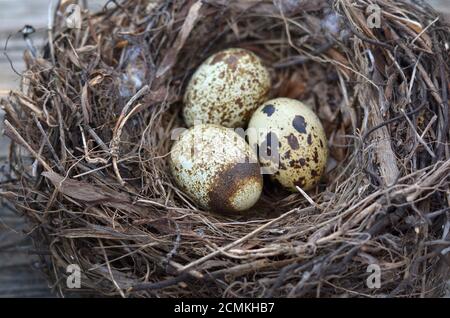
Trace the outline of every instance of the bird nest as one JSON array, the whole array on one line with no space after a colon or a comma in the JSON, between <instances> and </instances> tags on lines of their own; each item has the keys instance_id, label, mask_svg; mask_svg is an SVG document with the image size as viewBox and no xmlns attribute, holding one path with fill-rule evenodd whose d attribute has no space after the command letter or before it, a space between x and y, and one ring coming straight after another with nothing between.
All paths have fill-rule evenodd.
<instances>
[{"instance_id":1,"label":"bird nest","mask_svg":"<svg viewBox=\"0 0 450 318\"><path fill-rule=\"evenodd\" d=\"M59 7L50 21L49 41L41 51L26 50L21 89L1 102L6 112L5 133L12 141L9 162L12 180L2 183L2 193L29 221L36 248L57 291L62 294L73 292L67 284L75 264L81 271L81 288L74 291L97 295L145 297L270 297L389 296L406 297L439 295L444 290L449 250L450 159L449 146L449 26L426 4L400 0L271 1L267 0L109 1L103 11L93 14L84 9ZM210 55L228 47L240 47L255 52L269 68L273 83L269 97L288 97L301 100L314 109L324 125L329 143L330 156L325 176L313 191L288 193L267 182L260 200L252 210L232 217L200 209L173 181L168 165L172 131L184 126L181 114L183 95L191 74Z\"/></svg>"}]
</instances>

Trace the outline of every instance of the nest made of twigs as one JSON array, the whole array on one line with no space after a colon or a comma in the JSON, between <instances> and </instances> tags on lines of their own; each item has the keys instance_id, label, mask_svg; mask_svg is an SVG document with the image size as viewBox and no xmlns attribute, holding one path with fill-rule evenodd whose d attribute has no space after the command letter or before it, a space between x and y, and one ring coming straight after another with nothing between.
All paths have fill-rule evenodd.
<instances>
[{"instance_id":1,"label":"nest made of twigs","mask_svg":"<svg viewBox=\"0 0 450 318\"><path fill-rule=\"evenodd\" d=\"M195 296L255 297L268 296L430 296L442 293L448 273L444 265L449 243L449 176L450 172L448 87L450 27L429 6L404 0L268 1L223 0L149 1L110 2L101 13L92 14L81 9L81 28L66 25L65 8L59 8L42 55L25 52L27 70L23 73L22 92L13 92L2 103L6 112L5 131L12 141L9 164L13 181L3 183L2 195L30 220L33 237L52 282L61 294L69 292L66 285L67 265L76 263L82 270L82 292L101 295L169 297ZM243 47L258 54L271 71L273 85L270 97L284 96L299 99L311 105L324 123L329 141L330 158L325 177L315 189L306 195L287 193L267 183L260 203L250 212L234 218L200 210L175 184L169 172L167 156L171 146L171 130L184 126L180 114L184 89L194 70L210 55L227 47ZM371 263L380 266L382 284L376 288L367 283ZM380 7L380 27L369 27L369 3Z\"/></svg>"}]
</instances>

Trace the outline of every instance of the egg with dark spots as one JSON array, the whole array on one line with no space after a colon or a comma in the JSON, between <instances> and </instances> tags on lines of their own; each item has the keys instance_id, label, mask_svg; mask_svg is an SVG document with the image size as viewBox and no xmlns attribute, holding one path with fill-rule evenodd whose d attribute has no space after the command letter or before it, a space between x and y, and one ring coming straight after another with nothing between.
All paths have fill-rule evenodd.
<instances>
[{"instance_id":1,"label":"egg with dark spots","mask_svg":"<svg viewBox=\"0 0 450 318\"><path fill-rule=\"evenodd\" d=\"M249 123L247 133L250 145L257 145L253 148L258 149L258 155L261 166L271 177L288 190L297 192L299 187L306 191L316 186L325 170L328 157L328 151L326 134L319 118L309 107L297 100L286 98L278 98L266 102L255 111ZM273 142L268 148L267 135L270 131L271 139L278 141L278 149L274 149Z\"/></svg>"},{"instance_id":2,"label":"egg with dark spots","mask_svg":"<svg viewBox=\"0 0 450 318\"><path fill-rule=\"evenodd\" d=\"M257 202L261 194L263 186L263 181L257 156L243 138L232 129L210 124L197 125L182 133L172 147L170 155L170 166L171 172L179 188L195 202L201 208L219 213L230 213L248 210Z\"/></svg>"},{"instance_id":3,"label":"egg with dark spots","mask_svg":"<svg viewBox=\"0 0 450 318\"><path fill-rule=\"evenodd\" d=\"M266 115L270 117L273 113L274 113L275 109L273 105L268 104L264 106L262 110Z\"/></svg>"},{"instance_id":4,"label":"egg with dark spots","mask_svg":"<svg viewBox=\"0 0 450 318\"><path fill-rule=\"evenodd\" d=\"M304 116L300 115L296 115L292 121L292 125L298 133L306 134L306 124Z\"/></svg>"},{"instance_id":5,"label":"egg with dark spots","mask_svg":"<svg viewBox=\"0 0 450 318\"><path fill-rule=\"evenodd\" d=\"M257 107L266 100L271 86L270 74L259 57L250 51L239 48L231 48L217 53L208 58L195 72L189 82L185 93L184 100L183 116L188 127L192 127L195 124L214 124L233 128L246 126L251 115Z\"/></svg>"}]
</instances>

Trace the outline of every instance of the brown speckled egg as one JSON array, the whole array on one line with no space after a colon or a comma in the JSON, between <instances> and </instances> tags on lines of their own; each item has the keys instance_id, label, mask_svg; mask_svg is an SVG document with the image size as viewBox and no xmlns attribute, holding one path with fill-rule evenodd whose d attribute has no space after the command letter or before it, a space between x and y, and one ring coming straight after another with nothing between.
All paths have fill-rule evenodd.
<instances>
[{"instance_id":1,"label":"brown speckled egg","mask_svg":"<svg viewBox=\"0 0 450 318\"><path fill-rule=\"evenodd\" d=\"M173 145L170 156L170 166L173 177L180 188L196 203L202 208L216 212L226 213L243 211L252 207L258 200L262 192L263 182L259 164L256 155L244 139L231 129L211 124L197 125L182 133L178 140Z\"/></svg>"},{"instance_id":2,"label":"brown speckled egg","mask_svg":"<svg viewBox=\"0 0 450 318\"><path fill-rule=\"evenodd\" d=\"M272 174L271 178L277 181L284 187L292 191L297 191L296 185L306 191L314 187L319 181L326 167L328 155L327 139L321 121L312 110L299 101L287 98L278 98L266 102L255 111L249 123L248 131L250 145L258 145L259 159L262 167Z\"/></svg>"},{"instance_id":3,"label":"brown speckled egg","mask_svg":"<svg viewBox=\"0 0 450 318\"><path fill-rule=\"evenodd\" d=\"M208 58L196 71L190 80L185 93L183 115L188 127L201 123L215 124L227 127L245 127L254 110L266 100L271 84L269 72L255 54L247 50L239 48L232 48L217 53Z\"/></svg>"}]
</instances>

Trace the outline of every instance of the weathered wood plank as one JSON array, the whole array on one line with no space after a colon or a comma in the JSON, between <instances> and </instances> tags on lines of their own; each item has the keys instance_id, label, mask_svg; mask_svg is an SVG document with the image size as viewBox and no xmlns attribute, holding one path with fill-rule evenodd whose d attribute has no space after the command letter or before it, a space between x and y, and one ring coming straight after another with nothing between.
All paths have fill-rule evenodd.
<instances>
[{"instance_id":1,"label":"weathered wood plank","mask_svg":"<svg viewBox=\"0 0 450 318\"><path fill-rule=\"evenodd\" d=\"M0 297L54 297L54 293L50 289L46 280L35 266L38 261L36 257L30 254L32 246L30 240L24 235L24 231L27 227L23 218L14 213L0 202ZM17 33L24 25L28 24L33 26L37 31L33 36L33 40L36 47L40 47L44 42L47 19L47 10L48 0L0 0L0 48L2 52L9 37L7 52L16 70L20 73L24 70L24 64L22 58L26 44L21 35ZM10 63L4 54L0 54L0 97L6 96L9 90L18 89L20 78L12 69ZM0 136L0 164L4 164L7 153L8 142L5 137ZM99 9L106 0L89 1L91 10ZM3 112L0 111L0 131L3 130Z\"/></svg>"},{"instance_id":2,"label":"weathered wood plank","mask_svg":"<svg viewBox=\"0 0 450 318\"><path fill-rule=\"evenodd\" d=\"M0 297L53 297L44 276L33 267L37 259L29 254L32 242L24 236L23 231L26 227L24 219L14 213L3 205L0 209ZM26 24L31 24L41 28L45 28L46 18L45 10L48 0L30 0L20 1L0 0L0 43L2 52L9 34L14 34ZM19 83L19 77L12 70L8 60L2 53L0 59L0 97L6 94L8 90L18 87ZM18 71L23 71L22 52L26 45L19 34L11 37L8 47L8 54ZM7 138L0 136L0 156L5 157L7 153ZM0 129L3 129L3 113L0 111ZM41 45L40 41L35 44Z\"/></svg>"}]
</instances>

